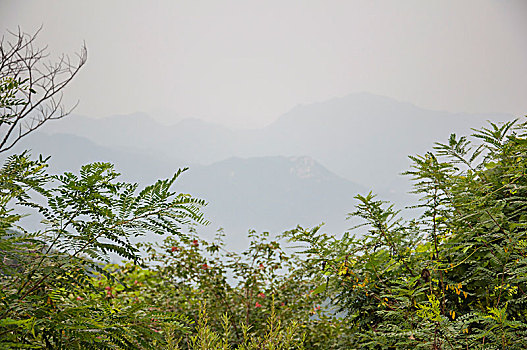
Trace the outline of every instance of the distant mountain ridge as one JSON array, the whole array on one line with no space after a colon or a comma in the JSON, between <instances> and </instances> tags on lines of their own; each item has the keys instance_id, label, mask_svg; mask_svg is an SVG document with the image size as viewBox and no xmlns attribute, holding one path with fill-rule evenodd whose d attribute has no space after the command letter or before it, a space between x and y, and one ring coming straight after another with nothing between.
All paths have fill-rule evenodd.
<instances>
[{"instance_id":1,"label":"distant mountain ridge","mask_svg":"<svg viewBox=\"0 0 527 350\"><path fill-rule=\"evenodd\" d=\"M450 133L471 134L471 128L480 128L488 118L495 122L511 120L511 115L468 114L430 111L385 97L364 93L359 93L319 103L297 106L266 127L252 130L236 130L195 119L185 119L171 126L162 125L149 116L141 113L97 119L73 115L63 120L46 124L41 133L33 135L25 146L32 145L43 154L48 150L61 169L76 169L83 161L106 160L113 162L129 179L142 182L150 182L157 178L170 176L178 167L191 165L189 172L183 176L177 185L179 189L203 197L212 203L207 210L215 228L222 226L228 230L237 232L236 237L251 227L279 232L297 224L312 225L327 221L329 229L341 232L347 228L345 215L353 209L352 198L357 192L364 193L371 189L385 198L408 204L409 180L398 175L409 168L408 155L425 153L436 142L446 141Z\"/></svg>"},{"instance_id":2,"label":"distant mountain ridge","mask_svg":"<svg viewBox=\"0 0 527 350\"><path fill-rule=\"evenodd\" d=\"M178 159L197 164L209 164L232 157L283 156L309 155L333 172L365 186L388 190L390 182L408 167L407 155L425 152L431 148L434 142L446 140L451 132L470 133L470 129L481 127L490 116L493 121L511 120L512 116L503 114L497 115L467 114L429 111L405 102L400 102L389 98L366 93L358 93L320 103L297 106L265 128L250 130L236 130L194 119L183 120L171 126L162 125L144 114L134 114L127 116L117 116L100 119L72 116L62 121L46 125L43 131L47 133L61 132L85 137L100 145L113 148L148 151L170 159Z\"/></svg>"},{"instance_id":3,"label":"distant mountain ridge","mask_svg":"<svg viewBox=\"0 0 527 350\"><path fill-rule=\"evenodd\" d=\"M353 208L353 195L365 192L364 188L332 173L309 157L275 157L232 158L206 166L190 168L189 173L181 179L177 186L181 189L209 200L211 206L206 210L212 218L221 218L229 223L230 229L242 234L250 228L275 232L293 228L298 224L306 226L313 226L324 222L328 224L327 228L341 232L349 226L345 221L346 216Z\"/></svg>"},{"instance_id":4,"label":"distant mountain ridge","mask_svg":"<svg viewBox=\"0 0 527 350\"><path fill-rule=\"evenodd\" d=\"M225 229L227 243L234 249L242 248L245 243L246 232L250 229L264 230L276 234L300 224L306 226L314 226L324 222L328 223L327 228L333 232L342 232L349 227L345 219L347 214L353 207L353 196L359 192L363 193L365 189L330 172L313 159L307 156L293 157L274 156L246 158L233 157L210 165L192 165L188 171L182 174L175 185L175 191L206 199L209 204L204 210L207 219L211 221L211 226L198 230L211 237L216 230L221 227ZM88 139L73 135L33 133L24 145L20 144L14 152L20 152L27 148L32 148L34 154L52 155L50 162L50 173L60 173L66 171L76 172L83 164L99 161L108 161L114 163L117 171L123 174L121 180L150 184L159 178L170 177L177 169L186 165L143 153L126 152L97 145Z\"/></svg>"}]
</instances>

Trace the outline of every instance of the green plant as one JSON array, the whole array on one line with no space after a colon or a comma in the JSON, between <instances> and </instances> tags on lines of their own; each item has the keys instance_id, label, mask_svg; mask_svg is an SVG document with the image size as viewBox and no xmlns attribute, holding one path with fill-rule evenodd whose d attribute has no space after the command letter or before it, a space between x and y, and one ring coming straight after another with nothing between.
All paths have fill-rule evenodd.
<instances>
[{"instance_id":1,"label":"green plant","mask_svg":"<svg viewBox=\"0 0 527 350\"><path fill-rule=\"evenodd\" d=\"M108 261L110 252L117 257L138 261L139 251L131 240L147 233L181 235L179 227L192 221L206 223L198 209L206 203L201 200L173 192L169 189L182 171L177 172L171 179L161 180L139 191L136 184L116 182L118 175L110 164L98 163L82 166L79 176L72 173L54 176L45 173L45 160L32 161L27 154L10 157L0 172L0 237L1 272L0 341L2 348L87 348L106 347L133 348L148 347L152 340L158 338L152 319L172 318L176 315L149 311L143 304L118 308L106 294L102 299L90 276L97 272L110 276L101 266L101 262ZM39 231L26 230L20 223L22 215L14 213L14 207L25 206L36 210L33 216L40 214L42 218Z\"/></svg>"},{"instance_id":2,"label":"green plant","mask_svg":"<svg viewBox=\"0 0 527 350\"><path fill-rule=\"evenodd\" d=\"M272 307L265 324L266 332L262 335L251 335L249 326L242 325L243 338L240 344L230 343L231 325L229 317L226 313L221 317L221 321L223 330L221 334L215 332L209 325L209 320L205 304L200 304L199 316L197 325L195 335L190 338L189 349L194 350L226 350L233 349L240 350L259 350L304 349L303 344L303 340L297 341L298 324L292 323L284 328L281 323L277 318L274 307ZM172 334L168 332L167 344L171 343ZM167 349L180 349L176 343Z\"/></svg>"},{"instance_id":3,"label":"green plant","mask_svg":"<svg viewBox=\"0 0 527 350\"><path fill-rule=\"evenodd\" d=\"M341 347L346 341L342 331L346 329L346 321L335 317L326 302L325 294L314 290L317 283L312 277L312 263L286 252L279 241L271 240L268 233L258 234L249 232L250 244L246 251L238 253L228 251L224 248L222 231L211 243L200 238L193 232L186 236L169 236L160 244L147 243L143 244L148 256L143 267L131 263L108 266L107 270L111 275L131 288L125 289L113 280L101 275L94 277L100 289L110 288L115 302L126 305L142 302L156 310L176 313L192 321L185 330L171 330L174 339L181 339L179 346L183 348L192 348L191 337L199 333L200 318L197 311L205 302L207 306L207 329L216 334L224 334L225 316L229 319L228 339L221 339L234 346L241 346L247 338L262 339L268 332L267 323L271 313L280 326L287 328L294 324L296 331L291 335L299 345L302 341L302 334L306 334L303 343L310 348L328 349Z\"/></svg>"},{"instance_id":4,"label":"green plant","mask_svg":"<svg viewBox=\"0 0 527 350\"><path fill-rule=\"evenodd\" d=\"M472 137L482 143L475 146L465 137L458 138L453 134L447 144L437 144L434 152L414 157L412 169L406 173L414 179L416 193L421 194L422 202L418 206L423 214L416 220L403 220L394 209L371 194L356 197L360 203L351 215L363 218L366 231L357 236L346 234L340 239L310 230L299 229L288 233L292 240L306 243L305 253L314 254L323 267L318 274L328 278L325 288L332 293L334 303L347 313L356 333L356 346L362 348L430 348L434 349L483 348L524 348L527 344L526 282L527 156L527 124L514 121L500 125L493 124L476 132Z\"/></svg>"}]
</instances>

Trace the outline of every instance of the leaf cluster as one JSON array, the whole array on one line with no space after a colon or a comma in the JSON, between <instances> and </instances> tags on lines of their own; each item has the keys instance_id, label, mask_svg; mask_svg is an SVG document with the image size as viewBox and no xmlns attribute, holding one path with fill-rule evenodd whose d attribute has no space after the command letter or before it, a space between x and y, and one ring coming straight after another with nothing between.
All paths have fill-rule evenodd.
<instances>
[{"instance_id":1,"label":"leaf cluster","mask_svg":"<svg viewBox=\"0 0 527 350\"><path fill-rule=\"evenodd\" d=\"M322 267L318 274L327 278L324 288L353 324L357 348L386 349L410 348L455 349L525 348L527 325L526 225L527 213L527 124L513 121L501 125L493 124L474 133L471 139L452 135L446 144L437 144L433 152L411 158L413 166L406 174L413 178L415 192L421 195L421 202L416 206L423 213L415 220L403 220L393 206L379 200L372 194L356 197L360 203L351 215L362 219L364 224L354 229L363 229L358 235L345 234L341 239L312 230L299 229L288 233L291 239L304 244L303 252L316 255Z\"/></svg>"},{"instance_id":2,"label":"leaf cluster","mask_svg":"<svg viewBox=\"0 0 527 350\"><path fill-rule=\"evenodd\" d=\"M128 348L149 348L157 336L151 314L145 305L130 305L119 308L94 285L93 275L100 273L110 276L101 266L113 254L114 258L140 261L139 250L132 239L148 234L161 234L182 235L180 228L190 222L205 223L200 209L206 202L187 195L173 192L170 188L183 170L177 172L173 177L138 190L137 185L117 181L118 174L109 163L96 163L83 166L78 174L68 173L52 177L45 172L46 159L31 160L28 154L10 157L0 171L0 271L1 275L0 324L0 343L2 348ZM20 206L33 210L32 217L41 216L40 231L26 231L20 223L22 215L17 213ZM176 317L167 314L168 319Z\"/></svg>"}]
</instances>

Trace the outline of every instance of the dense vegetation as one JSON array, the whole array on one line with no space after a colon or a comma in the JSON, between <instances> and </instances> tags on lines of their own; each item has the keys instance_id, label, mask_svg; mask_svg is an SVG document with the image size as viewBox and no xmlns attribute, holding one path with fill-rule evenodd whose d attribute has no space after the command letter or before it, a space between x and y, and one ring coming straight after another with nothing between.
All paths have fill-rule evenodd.
<instances>
[{"instance_id":1,"label":"dense vegetation","mask_svg":"<svg viewBox=\"0 0 527 350\"><path fill-rule=\"evenodd\" d=\"M200 211L206 201L170 190L183 171L140 190L137 184L120 182L112 164L100 163L84 165L78 173L51 175L46 170L48 159L24 153L7 157L0 172L0 349L319 349L527 349L527 232L527 123L514 121L477 130L471 140L453 135L446 144L437 144L433 152L411 158L414 166L408 171L422 200L417 205L422 216L405 221L393 207L370 194L356 197L361 202L350 215L362 219L364 223L340 238L317 227L309 229L298 227L274 239L267 233L249 232L250 247L241 254L225 250L222 231L211 242L200 238L195 225L208 223ZM11 55L3 47L0 69L0 129L3 133L0 153L6 151L27 134L56 115L43 108L39 119L26 111L45 103L50 86L36 86L28 75L34 65L17 66L26 56ZM22 36L13 52L31 52L32 38ZM76 69L60 71L67 74L64 87L84 63L84 55ZM161 243L144 242L144 234L165 236ZM29 116L37 124L23 124Z\"/></svg>"},{"instance_id":2,"label":"dense vegetation","mask_svg":"<svg viewBox=\"0 0 527 350\"><path fill-rule=\"evenodd\" d=\"M413 177L416 192L422 196L422 216L415 220L403 221L391 205L375 199L374 195L356 196L361 202L351 215L361 217L365 223L365 232L357 236L345 234L342 239L308 230L300 230L292 234L293 239L307 243L307 252L317 255L328 278L327 287L334 298L334 302L347 312L356 348L396 349L413 347L435 349L477 349L510 348L523 349L527 347L526 270L527 166L527 125L510 122L500 126L493 124L472 135L481 142L476 148L464 137L451 136L447 144L437 144L434 153L413 157L413 168L407 174Z\"/></svg>"}]
</instances>

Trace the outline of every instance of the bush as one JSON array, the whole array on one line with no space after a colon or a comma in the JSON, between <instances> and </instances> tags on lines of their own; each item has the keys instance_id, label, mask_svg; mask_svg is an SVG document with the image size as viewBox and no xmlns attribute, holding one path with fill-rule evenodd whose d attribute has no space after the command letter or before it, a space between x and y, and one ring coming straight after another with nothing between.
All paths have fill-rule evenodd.
<instances>
[{"instance_id":1,"label":"bush","mask_svg":"<svg viewBox=\"0 0 527 350\"><path fill-rule=\"evenodd\" d=\"M458 138L453 134L447 144L437 144L434 153L413 157L413 167L407 174L413 177L416 192L422 196L421 208L423 214L416 220L402 220L393 206L378 200L371 194L356 197L360 202L352 216L363 218L365 231L359 236L346 235L340 239L310 230L299 229L290 233L291 239L308 244L305 253L317 255L317 260L325 266L318 274L330 277L328 288L333 296L333 302L346 312L353 328L356 348L389 349L409 348L454 349L486 349L499 348L522 349L527 347L527 275L527 240L526 231L527 209L527 124L514 121L500 125L491 124L472 136L482 143L475 146L465 137Z\"/></svg>"}]
</instances>

